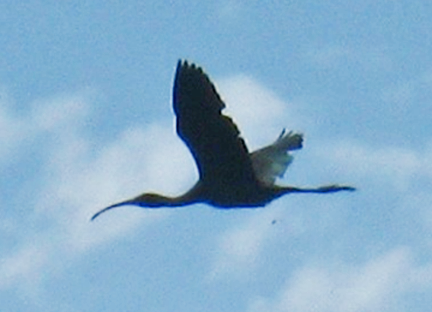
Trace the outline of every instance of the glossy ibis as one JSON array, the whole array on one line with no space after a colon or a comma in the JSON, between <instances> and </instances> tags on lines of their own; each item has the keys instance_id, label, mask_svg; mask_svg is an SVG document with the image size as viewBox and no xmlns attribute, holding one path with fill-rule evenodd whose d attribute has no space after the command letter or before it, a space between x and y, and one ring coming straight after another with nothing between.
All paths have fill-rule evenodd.
<instances>
[{"instance_id":1,"label":"glossy ibis","mask_svg":"<svg viewBox=\"0 0 432 312\"><path fill-rule=\"evenodd\" d=\"M209 78L200 67L180 60L176 69L173 92L173 106L176 117L176 125L177 133L187 146L192 154L199 171L199 180L189 191L179 197L169 197L153 193L145 193L136 197L110 206L96 213L91 220L93 220L102 213L113 208L126 205L134 205L147 208L172 207L177 207L189 205L196 203L203 203L220 208L262 207L285 194L294 193L330 193L342 191L355 191L354 187L337 185L328 185L315 188L304 188L275 185L276 177L282 177L293 158L288 152L301 148L303 139L301 134L283 131L274 143L250 153L237 127L230 117L221 113L225 105Z\"/></svg>"}]
</instances>

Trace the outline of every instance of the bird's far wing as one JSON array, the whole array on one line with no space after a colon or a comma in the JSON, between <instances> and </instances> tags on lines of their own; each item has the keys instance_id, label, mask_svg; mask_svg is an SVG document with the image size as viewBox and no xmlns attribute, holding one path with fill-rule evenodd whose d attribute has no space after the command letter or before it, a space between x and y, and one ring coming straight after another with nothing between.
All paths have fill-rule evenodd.
<instances>
[{"instance_id":1,"label":"bird's far wing","mask_svg":"<svg viewBox=\"0 0 432 312\"><path fill-rule=\"evenodd\" d=\"M255 178L251 162L246 145L232 119L220 113L225 106L214 86L202 69L193 64L189 64L185 61L179 61L176 69L173 94L173 105L177 120L177 133L189 148L197 164L201 180L214 183L240 183L249 182Z\"/></svg>"},{"instance_id":2,"label":"bird's far wing","mask_svg":"<svg viewBox=\"0 0 432 312\"><path fill-rule=\"evenodd\" d=\"M277 177L282 177L293 160L293 156L288 152L302 148L303 137L302 134L291 132L285 133L285 128L275 142L267 146L252 152L250 156L258 180L268 185L273 185Z\"/></svg>"}]
</instances>

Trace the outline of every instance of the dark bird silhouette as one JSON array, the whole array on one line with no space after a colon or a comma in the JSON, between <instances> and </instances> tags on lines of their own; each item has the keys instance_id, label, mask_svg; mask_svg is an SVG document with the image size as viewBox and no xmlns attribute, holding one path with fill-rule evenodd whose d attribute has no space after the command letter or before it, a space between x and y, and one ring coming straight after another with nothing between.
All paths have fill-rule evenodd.
<instances>
[{"instance_id":1,"label":"dark bird silhouette","mask_svg":"<svg viewBox=\"0 0 432 312\"><path fill-rule=\"evenodd\" d=\"M290 186L281 186L275 185L276 178L283 175L293 158L288 152L302 148L302 134L283 131L274 143L254 152L250 153L237 127L230 117L222 114L225 105L208 77L199 66L180 60L177 66L174 83L173 96L173 106L176 117L176 127L178 135L188 147L194 158L199 172L199 180L189 191L179 197L169 197L152 193L145 193L136 197L110 206L96 213L91 220L93 220L102 213L113 208L126 205L134 205L148 208L171 207L177 207L189 205L196 203L203 203L220 208L261 207L277 198L290 193L331 193L341 191L355 191L352 186L328 185L315 188L302 188Z\"/></svg>"}]
</instances>

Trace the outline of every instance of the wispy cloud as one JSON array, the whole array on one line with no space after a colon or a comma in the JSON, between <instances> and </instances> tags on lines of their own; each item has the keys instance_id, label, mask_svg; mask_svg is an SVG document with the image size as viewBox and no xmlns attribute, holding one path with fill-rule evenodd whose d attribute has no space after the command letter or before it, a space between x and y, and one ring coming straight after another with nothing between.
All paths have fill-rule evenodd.
<instances>
[{"instance_id":1,"label":"wispy cloud","mask_svg":"<svg viewBox=\"0 0 432 312\"><path fill-rule=\"evenodd\" d=\"M174 194L181 192L192 185L197 176L193 160L183 143L175 134L172 124L155 123L142 127L127 128L109 143L97 149L93 147L91 134L86 132L85 126L92 114L91 103L94 93L83 92L78 94L62 95L35 102L31 111L25 116L14 117L10 110L2 115L11 124L26 125L25 133L30 140L40 140L42 163L38 171L39 179L38 193L33 196L34 206L28 212L29 227L27 233L21 234L15 254L6 255L0 267L3 282L0 286L19 285L22 277L30 274L37 277L47 267L61 267L60 258L74 259L91 247L101 245L132 231L136 227L156 220L170 213L166 211L146 211L131 209L119 213L113 212L90 224L89 217L98 210L109 204L138 194L146 190L154 190ZM287 106L266 89L248 77L237 77L221 82L227 86L225 92L234 116L238 116L242 127L257 137L276 119L285 125L284 112ZM219 242L226 253L214 268L215 272L231 266L229 259L234 258L237 264L249 263L260 250L260 242L265 240L266 227L258 228L257 220L251 220L250 225L225 235L225 239ZM34 250L38 251L38 262L33 261ZM275 138L281 129L277 128L270 136ZM30 236L34 238L32 245L27 243ZM20 263L11 269L10 263ZM265 103L266 108L256 112ZM248 109L242 109L243 103ZM23 153L18 150L14 153Z\"/></svg>"},{"instance_id":2,"label":"wispy cloud","mask_svg":"<svg viewBox=\"0 0 432 312\"><path fill-rule=\"evenodd\" d=\"M269 143L277 138L283 128L287 128L287 130L294 130L299 129L301 122L293 113L295 108L292 104L282 100L273 92L251 77L246 75L237 75L217 81L219 89L223 99L227 104L227 108L224 112L232 117L241 130L243 136L250 145L251 150Z\"/></svg>"},{"instance_id":3,"label":"wispy cloud","mask_svg":"<svg viewBox=\"0 0 432 312\"><path fill-rule=\"evenodd\" d=\"M33 111L26 116L14 117L12 124L23 124L29 127L24 129L29 138L39 144L41 162L38 171L38 181L37 192L29 195L32 199L31 204L26 211L26 217L10 214L10 222L4 224L4 230L18 242L11 251L3 253L0 263L0 288L22 287L30 276L36 288L43 272L53 272L49 268L60 268L67 262L79 256L91 247L103 244L131 231L139 225L144 225L155 221L167 215L164 211L148 211L139 213L133 209L121 214L108 214L96 222L89 223L90 216L98 210L111 203L142 192L146 187L174 193L182 190L193 178L192 160L181 143L174 135L171 123L168 128L160 124L151 125L145 128L129 128L105 146L99 149L93 148L91 134L86 133L84 126L91 113L91 97L86 94L72 94L38 102ZM15 157L25 151L17 148L14 152ZM13 120L9 111L1 117ZM21 219L15 223L14 217ZM20 228L14 226L19 222ZM178 175L171 175L176 171Z\"/></svg>"},{"instance_id":4,"label":"wispy cloud","mask_svg":"<svg viewBox=\"0 0 432 312\"><path fill-rule=\"evenodd\" d=\"M402 213L409 200L409 206L417 206L414 219L421 217L424 221L423 228L430 224L431 217L426 212L430 205L426 205L428 199L414 201L408 199L420 176L432 183L432 172L430 162L432 150L426 146L419 150L390 146L372 146L358 141L350 140L335 142L328 140L308 147L309 157L313 157L328 170L326 177L330 174L334 177L347 177L343 179L358 187L360 191L355 196L367 196L370 188L383 189L396 189L401 200L396 208ZM226 231L216 242L216 255L209 276L213 278L231 276L244 277L256 268L262 253L274 237L270 221L278 218L278 209L263 209L233 228ZM257 83L246 77L238 76L219 84L232 113L247 138L259 137L260 142L269 143L268 132L269 125L275 125L289 119L290 105L286 103ZM392 260L398 265L410 261L411 254L417 252L417 246L410 251L399 250L373 262L364 265L364 274L372 276L369 283L376 272L372 269L384 263L386 268ZM353 273L360 268L347 269L347 279L352 281L354 291L361 287L370 288L377 287L378 294L384 286L376 284L367 286L360 284L360 278ZM336 283L323 270L318 272L317 285L324 283L317 291L324 291L329 283ZM381 306L381 301L369 294L367 298L358 298L357 306L361 306L363 300L372 306ZM304 174L308 177L315 168L316 164L309 164ZM257 133L257 129L264 129L266 138L262 133ZM250 112L256 112L255 107L259 112L251 116ZM349 298L346 303L347 307L349 302L355 302ZM355 285L354 281L357 277L359 285ZM315 286L310 284L312 292ZM342 284L342 277L337 277ZM419 190L413 193L420 195ZM276 202L272 207L278 207ZM318 276L324 276L321 281ZM299 296L291 294L295 298ZM327 305L326 301L321 304Z\"/></svg>"},{"instance_id":5,"label":"wispy cloud","mask_svg":"<svg viewBox=\"0 0 432 312\"><path fill-rule=\"evenodd\" d=\"M208 280L213 281L229 278L238 278L243 279L254 271L260 259L264 247L275 234L273 223L277 220L282 213L282 209L274 209L272 210L255 210L243 223L239 224L234 228L229 229L216 239L215 255L209 275L207 276Z\"/></svg>"},{"instance_id":6,"label":"wispy cloud","mask_svg":"<svg viewBox=\"0 0 432 312\"><path fill-rule=\"evenodd\" d=\"M104 146L93 146L92 133L87 133L84 125L91 116L91 96L81 94L59 97L40 102L28 116L15 116L10 108L3 109L0 116L10 124L31 125L25 131L36 138L42 133L50 137L49 143L43 142L42 160L39 170L40 177L38 194L34 194L34 206L27 211L30 216L25 234L5 223L4 228L11 235L16 235L18 243L14 249L3 255L0 264L0 288L22 287L29 275L36 284L48 266L62 269L64 259L71 261L83 255L91 248L102 246L147 225L169 216L169 212L131 209L109 213L92 223L87 222L91 215L104 206L150 189L173 194L179 193L192 185L197 176L193 161L185 146L176 136L171 122L150 123L143 127L128 127ZM399 248L361 265L342 264L342 270L309 264L288 279L285 286L276 297L256 300L249 311L312 311L313 307L322 307L323 311L363 311L355 307L378 308L385 307L386 302L405 289L396 287L405 273L410 276L412 285L430 285L430 280L421 277L420 273L430 276L429 266L417 267L412 260L414 250ZM386 183L405 190L407 185L411 185L414 176L423 175L430 180L432 168L428 161L432 155L432 150L414 151L406 149L387 147L376 148L357 142L324 142L322 146L311 148L313 154L332 168L361 181L366 179ZM250 77L236 76L219 81L219 90L228 106L227 113L233 116L252 149L271 142L286 125L295 130L301 121L293 119L293 107ZM265 249L277 235L271 222L279 218L284 210L276 205L271 209L257 210L234 227L228 229L213 240L215 251L206 276L210 280L231 277L243 278L258 267ZM300 220L293 220L292 226L302 232ZM18 135L20 130L13 130L9 136Z\"/></svg>"},{"instance_id":7,"label":"wispy cloud","mask_svg":"<svg viewBox=\"0 0 432 312\"><path fill-rule=\"evenodd\" d=\"M225 113L231 116L239 127L243 136L247 142L251 151L266 144L270 144L279 134L282 129L293 130L300 127L301 120L293 118L297 115L292 113L294 109L293 105L282 100L273 92L249 76L243 75L238 75L218 81L218 88L228 106ZM229 276L243 278L253 271L259 262L264 247L271 240L275 233L272 222L281 216L284 210L276 208L270 210L260 209L256 210L247 218L234 228L229 229L216 239L216 251L208 277L211 281ZM298 225L291 224L293 229Z\"/></svg>"},{"instance_id":8,"label":"wispy cloud","mask_svg":"<svg viewBox=\"0 0 432 312\"><path fill-rule=\"evenodd\" d=\"M432 181L432 166L429 159L432 155L432 149L428 147L428 143L420 150L412 150L405 148L390 146L370 146L354 141L333 143L333 148L321 149L323 155L331 162L336 164L345 171L349 170L349 174L362 178L371 178L378 183L389 183L400 190L407 188L410 183L422 176ZM327 146L332 145L328 141Z\"/></svg>"},{"instance_id":9,"label":"wispy cloud","mask_svg":"<svg viewBox=\"0 0 432 312\"><path fill-rule=\"evenodd\" d=\"M432 282L431 267L416 266L412 259L412 254L408 248L396 248L379 257L359 265L346 264L340 263L337 267L327 268L311 265L307 265L296 272L274 299L260 298L253 302L250 307L249 312L272 311L280 312L287 311L293 312L300 311L344 311L405 311L405 309L399 306L401 297L412 292L424 287L429 288ZM425 274L419 279L419 273Z\"/></svg>"},{"instance_id":10,"label":"wispy cloud","mask_svg":"<svg viewBox=\"0 0 432 312\"><path fill-rule=\"evenodd\" d=\"M31 244L22 246L20 248L17 252L2 257L0 267L0 288L8 288L20 284L27 288L31 284L36 283L40 279L41 269L47 261L47 252L38 244L35 245Z\"/></svg>"}]
</instances>

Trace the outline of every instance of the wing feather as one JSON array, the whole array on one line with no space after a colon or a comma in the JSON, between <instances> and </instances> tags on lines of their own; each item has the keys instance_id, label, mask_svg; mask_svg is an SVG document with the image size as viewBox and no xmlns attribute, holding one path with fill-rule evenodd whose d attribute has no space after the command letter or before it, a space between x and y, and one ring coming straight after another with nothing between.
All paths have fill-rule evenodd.
<instances>
[{"instance_id":1,"label":"wing feather","mask_svg":"<svg viewBox=\"0 0 432 312\"><path fill-rule=\"evenodd\" d=\"M189 65L186 61L178 61L174 84L173 99L173 106L177 119L176 125L178 134L188 147L197 163L201 181L216 183L246 183L255 179L252 165L246 145L237 127L230 117L226 116L221 113L225 106L214 86L201 68L193 64Z\"/></svg>"}]
</instances>

